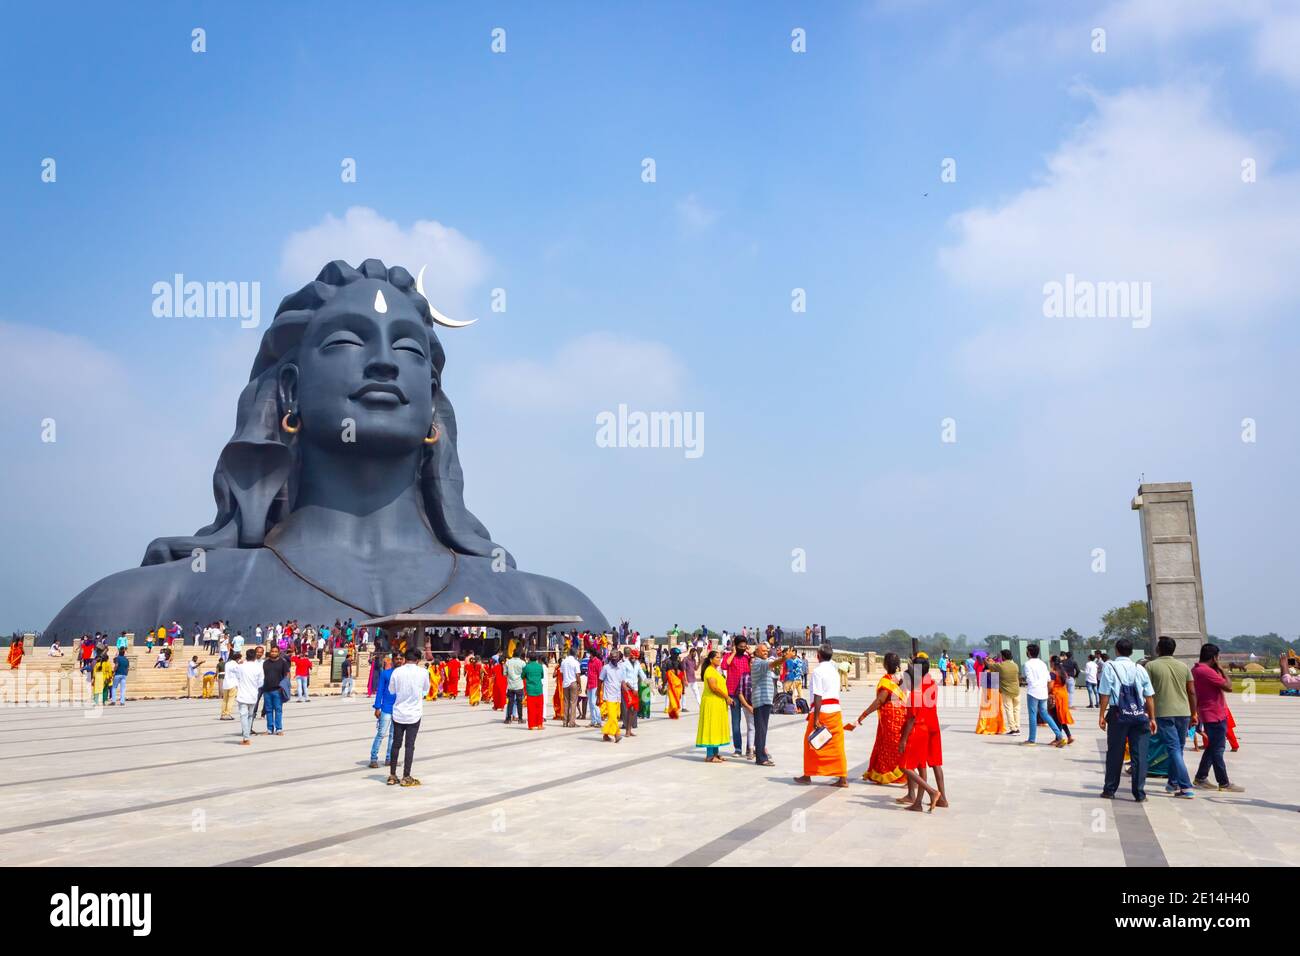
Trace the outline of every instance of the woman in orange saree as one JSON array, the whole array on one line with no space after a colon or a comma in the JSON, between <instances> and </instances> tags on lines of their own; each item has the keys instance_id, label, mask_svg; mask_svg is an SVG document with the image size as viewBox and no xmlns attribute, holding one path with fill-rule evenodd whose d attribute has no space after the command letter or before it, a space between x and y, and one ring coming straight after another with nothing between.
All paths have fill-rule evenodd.
<instances>
[{"instance_id":1,"label":"woman in orange saree","mask_svg":"<svg viewBox=\"0 0 1300 956\"><path fill-rule=\"evenodd\" d=\"M1000 691L994 684L999 673L992 668L985 667L980 677L979 700L979 711L975 734L999 735L1006 731Z\"/></svg>"},{"instance_id":2,"label":"woman in orange saree","mask_svg":"<svg viewBox=\"0 0 1300 956\"><path fill-rule=\"evenodd\" d=\"M479 664L480 680L480 684L483 704L488 704L492 703L494 699L494 685L493 678L490 666L485 663Z\"/></svg>"},{"instance_id":3,"label":"woman in orange saree","mask_svg":"<svg viewBox=\"0 0 1300 956\"><path fill-rule=\"evenodd\" d=\"M552 701L554 720L561 723L564 719L564 708L563 685L560 665L558 659L553 672L554 686L554 691Z\"/></svg>"},{"instance_id":4,"label":"woman in orange saree","mask_svg":"<svg viewBox=\"0 0 1300 956\"><path fill-rule=\"evenodd\" d=\"M682 674L679 668L670 665L664 673L667 693L667 701L666 710L667 716L673 719L679 719L684 685Z\"/></svg>"},{"instance_id":5,"label":"woman in orange saree","mask_svg":"<svg viewBox=\"0 0 1300 956\"><path fill-rule=\"evenodd\" d=\"M466 693L470 706L477 706L481 700L480 670L475 659L472 656L466 660L465 671Z\"/></svg>"},{"instance_id":6,"label":"woman in orange saree","mask_svg":"<svg viewBox=\"0 0 1300 956\"><path fill-rule=\"evenodd\" d=\"M879 713L877 731L868 769L863 775L863 779L879 785L905 784L905 776L899 765L901 757L899 750L901 731L906 717L905 696L895 678L901 663L898 655L891 652L885 655L884 664L886 672L878 683L875 700L860 716L857 722L846 726L845 731L852 731L874 711Z\"/></svg>"},{"instance_id":7,"label":"woman in orange saree","mask_svg":"<svg viewBox=\"0 0 1300 956\"><path fill-rule=\"evenodd\" d=\"M1075 741L1068 726L1075 722L1070 710L1069 691L1066 676L1057 657L1053 656L1052 680L1049 686L1049 692L1055 711L1055 718L1065 735L1069 745Z\"/></svg>"},{"instance_id":8,"label":"woman in orange saree","mask_svg":"<svg viewBox=\"0 0 1300 956\"><path fill-rule=\"evenodd\" d=\"M11 669L16 669L20 666L24 652L24 645L22 637L17 637L12 640L8 653L7 661Z\"/></svg>"}]
</instances>

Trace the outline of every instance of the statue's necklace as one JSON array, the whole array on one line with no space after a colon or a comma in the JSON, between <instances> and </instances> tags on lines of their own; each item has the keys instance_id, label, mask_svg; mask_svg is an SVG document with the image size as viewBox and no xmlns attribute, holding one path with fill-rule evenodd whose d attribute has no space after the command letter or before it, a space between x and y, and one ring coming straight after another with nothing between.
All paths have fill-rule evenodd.
<instances>
[{"instance_id":1,"label":"statue's necklace","mask_svg":"<svg viewBox=\"0 0 1300 956\"><path fill-rule=\"evenodd\" d=\"M378 618L380 614L350 601L313 580L293 566L291 562L268 541L264 541L264 547L271 551L290 572L309 586L336 601L363 613L369 618ZM432 540L447 551L452 557L452 566L447 578L437 590L427 598L403 611L397 612L404 614L413 612L427 605L448 589L458 570L458 554L452 549L448 548L437 539L425 516L421 514L421 519Z\"/></svg>"}]
</instances>

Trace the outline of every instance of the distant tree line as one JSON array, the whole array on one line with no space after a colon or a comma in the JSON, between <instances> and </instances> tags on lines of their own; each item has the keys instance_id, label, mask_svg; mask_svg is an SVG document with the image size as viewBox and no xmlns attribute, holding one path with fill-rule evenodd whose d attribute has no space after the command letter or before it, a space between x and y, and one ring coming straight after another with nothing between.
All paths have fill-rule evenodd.
<instances>
[{"instance_id":1,"label":"distant tree line","mask_svg":"<svg viewBox=\"0 0 1300 956\"><path fill-rule=\"evenodd\" d=\"M911 655L914 637L919 649L932 656L943 650L961 654L981 648L991 652L999 650L1004 640L1020 640L1019 634L989 634L981 640L972 640L964 633L952 637L942 632L912 635L905 630L895 628L878 635L861 637L831 636L830 641L836 648L859 652L874 651L878 653L894 652L904 656ZM1100 628L1096 634L1085 637L1070 626L1058 635L1041 636L1036 639L1064 639L1070 641L1070 647L1087 651L1111 649L1119 638L1129 638L1136 647L1147 647L1151 640L1149 613L1146 601L1134 600L1127 604L1109 609L1100 616ZM1262 658L1275 658L1285 650L1300 643L1300 638L1284 639L1276 633L1271 632L1263 635L1239 635L1225 640L1209 634L1209 639L1227 653L1253 653Z\"/></svg>"}]
</instances>

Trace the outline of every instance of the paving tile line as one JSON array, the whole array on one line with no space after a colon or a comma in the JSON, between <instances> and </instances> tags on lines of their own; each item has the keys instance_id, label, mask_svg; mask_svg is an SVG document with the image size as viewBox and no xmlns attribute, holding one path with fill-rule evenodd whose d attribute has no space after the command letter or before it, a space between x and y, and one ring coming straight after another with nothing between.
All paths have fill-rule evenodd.
<instances>
[{"instance_id":1,"label":"paving tile line","mask_svg":"<svg viewBox=\"0 0 1300 956\"><path fill-rule=\"evenodd\" d=\"M206 741L221 741L232 734L219 735L205 734L196 736L180 737L173 737L160 741L145 741L94 747L88 747L30 753L21 753L0 755L0 760L18 760L70 755L92 756L99 753L147 747L157 748L174 744L200 743ZM295 733L342 727L358 723L354 718L346 720L293 727ZM109 737L112 735L98 734L91 737ZM139 733L139 731L129 731L126 733ZM36 743L43 741L30 741ZM160 728L166 730L171 728Z\"/></svg>"},{"instance_id":2,"label":"paving tile line","mask_svg":"<svg viewBox=\"0 0 1300 956\"><path fill-rule=\"evenodd\" d=\"M674 755L696 751L694 745L686 746L679 744L667 750L636 757L593 769L588 769L551 780L450 805L353 830L218 864L217 867L243 867L264 865L345 843L353 842L433 820L493 805L501 802L555 789L627 768L657 761ZM806 726L806 720L798 718L773 729Z\"/></svg>"},{"instance_id":3,"label":"paving tile line","mask_svg":"<svg viewBox=\"0 0 1300 956\"><path fill-rule=\"evenodd\" d=\"M132 767L102 769L80 773L13 781L0 782L0 788L4 788L137 772L180 766L193 765L222 760L245 759L273 754L345 744L359 743L373 740L373 732L363 737L351 738L268 749L264 748L185 760L175 760ZM460 723L435 727L422 731L426 734L444 732L471 726L471 724ZM226 734L208 738L217 741L226 739Z\"/></svg>"},{"instance_id":4,"label":"paving tile line","mask_svg":"<svg viewBox=\"0 0 1300 956\"><path fill-rule=\"evenodd\" d=\"M714 864L780 825L790 820L795 811L806 810L842 789L831 785L820 785L748 821L668 864L672 867L706 867ZM865 762L849 770L849 778L858 778L870 763Z\"/></svg>"},{"instance_id":5,"label":"paving tile line","mask_svg":"<svg viewBox=\"0 0 1300 956\"><path fill-rule=\"evenodd\" d=\"M150 811L173 806L196 803L283 786L340 777L371 770L367 765L363 765L243 785L225 787L190 795L106 810L93 811L65 817L0 828L0 836L32 830L39 830L91 820ZM426 762L497 750L532 743L528 738L454 751L448 751L417 758L417 762Z\"/></svg>"},{"instance_id":6,"label":"paving tile line","mask_svg":"<svg viewBox=\"0 0 1300 956\"><path fill-rule=\"evenodd\" d=\"M1146 804L1123 799L1118 792L1113 800L1103 801L1110 805L1126 866L1133 867L1168 867L1169 863L1159 842L1158 837L1146 813ZM1108 742L1100 737L1095 743L1104 761ZM1121 791L1123 787L1125 775L1121 774ZM1148 783L1153 779L1160 779L1148 777Z\"/></svg>"}]
</instances>

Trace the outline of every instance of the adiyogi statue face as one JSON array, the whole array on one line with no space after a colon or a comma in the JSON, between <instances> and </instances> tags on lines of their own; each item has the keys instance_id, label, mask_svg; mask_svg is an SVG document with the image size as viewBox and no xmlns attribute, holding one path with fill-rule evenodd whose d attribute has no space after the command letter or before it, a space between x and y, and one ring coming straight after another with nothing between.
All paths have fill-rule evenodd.
<instances>
[{"instance_id":1,"label":"adiyogi statue face","mask_svg":"<svg viewBox=\"0 0 1300 956\"><path fill-rule=\"evenodd\" d=\"M352 457L399 457L417 452L432 434L434 406L439 386L432 335L412 300L384 280L363 279L346 286L314 313L298 345L278 366L277 379L279 404L297 419L297 438L331 454Z\"/></svg>"},{"instance_id":2,"label":"adiyogi statue face","mask_svg":"<svg viewBox=\"0 0 1300 956\"><path fill-rule=\"evenodd\" d=\"M265 620L325 620L408 612L437 613L456 596L469 595L496 614L580 615L588 630L604 630L607 621L586 596L569 584L516 570L514 560L465 506L454 410L441 385L446 356L433 326L462 327L431 307L408 271L370 258L355 268L342 261L330 262L314 281L284 299L265 333L237 407L235 433L222 450L212 479L217 517L192 536L157 538L148 546L142 566L100 580L70 602L45 631L45 640L88 632L149 629L167 620L227 620L238 626Z\"/></svg>"}]
</instances>

